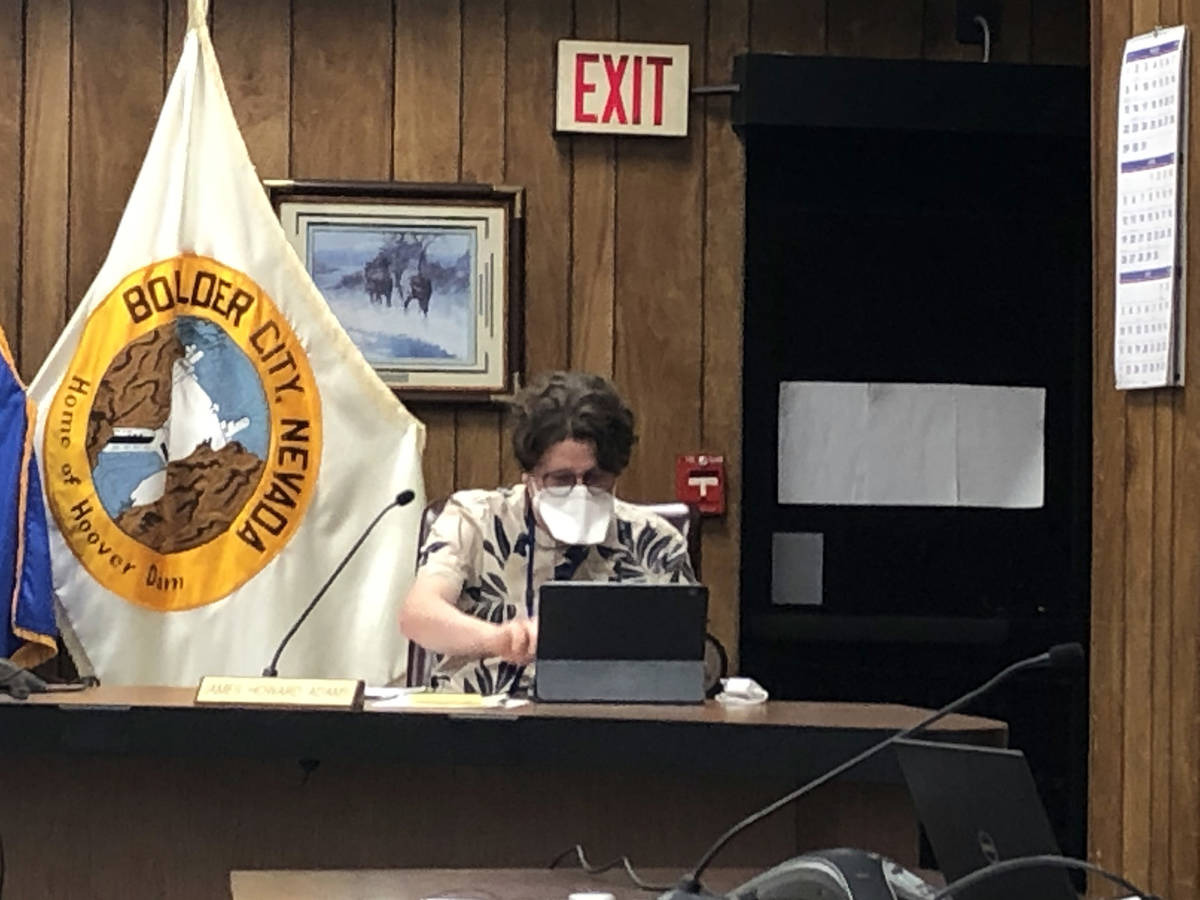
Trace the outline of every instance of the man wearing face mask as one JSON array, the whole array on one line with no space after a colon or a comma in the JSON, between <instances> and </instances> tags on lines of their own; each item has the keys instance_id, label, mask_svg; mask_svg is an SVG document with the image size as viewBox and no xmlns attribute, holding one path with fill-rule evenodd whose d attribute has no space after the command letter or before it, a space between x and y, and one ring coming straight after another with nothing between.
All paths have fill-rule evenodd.
<instances>
[{"instance_id":1,"label":"man wearing face mask","mask_svg":"<svg viewBox=\"0 0 1200 900\"><path fill-rule=\"evenodd\" d=\"M531 685L537 638L537 607L539 586L549 580L676 582L695 582L683 536L662 518L614 497L615 482L628 463L635 439L633 415L609 381L597 375L554 371L536 379L514 400L513 448L524 473L520 484L499 489L461 491L451 496L419 552L417 577L401 611L400 626L407 637L442 657L433 675L439 688L488 694L526 689Z\"/></svg>"}]
</instances>

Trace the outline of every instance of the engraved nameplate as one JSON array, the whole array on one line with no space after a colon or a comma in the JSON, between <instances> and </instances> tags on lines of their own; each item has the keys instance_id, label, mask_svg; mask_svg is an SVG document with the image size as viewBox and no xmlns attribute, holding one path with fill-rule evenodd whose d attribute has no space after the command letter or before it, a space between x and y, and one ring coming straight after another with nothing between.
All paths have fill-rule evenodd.
<instances>
[{"instance_id":1,"label":"engraved nameplate","mask_svg":"<svg viewBox=\"0 0 1200 900\"><path fill-rule=\"evenodd\" d=\"M196 705L223 706L259 706L337 710L360 710L363 704L364 684L362 680L344 679L315 679L211 675L202 677L195 700Z\"/></svg>"}]
</instances>

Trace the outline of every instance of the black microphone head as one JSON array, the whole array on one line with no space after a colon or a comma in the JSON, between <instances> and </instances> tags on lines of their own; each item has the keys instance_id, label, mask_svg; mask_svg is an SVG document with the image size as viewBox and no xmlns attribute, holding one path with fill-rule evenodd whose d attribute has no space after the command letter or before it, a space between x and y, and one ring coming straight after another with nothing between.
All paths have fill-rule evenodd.
<instances>
[{"instance_id":1,"label":"black microphone head","mask_svg":"<svg viewBox=\"0 0 1200 900\"><path fill-rule=\"evenodd\" d=\"M395 500L395 506L402 507L412 502L415 497L415 493L411 489L407 489L397 494Z\"/></svg>"},{"instance_id":2,"label":"black microphone head","mask_svg":"<svg viewBox=\"0 0 1200 900\"><path fill-rule=\"evenodd\" d=\"M1081 668L1084 661L1084 653L1081 644L1076 642L1053 645L1047 653L1050 668L1071 669Z\"/></svg>"}]
</instances>

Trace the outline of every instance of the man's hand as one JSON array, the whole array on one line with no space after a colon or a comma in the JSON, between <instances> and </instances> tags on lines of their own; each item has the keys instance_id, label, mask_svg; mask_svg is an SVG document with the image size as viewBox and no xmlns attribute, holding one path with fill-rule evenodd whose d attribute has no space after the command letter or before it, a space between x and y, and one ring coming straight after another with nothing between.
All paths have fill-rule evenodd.
<instances>
[{"instance_id":1,"label":"man's hand","mask_svg":"<svg viewBox=\"0 0 1200 900\"><path fill-rule=\"evenodd\" d=\"M516 618L496 626L491 654L511 663L525 665L533 661L536 652L537 638L537 621L526 618Z\"/></svg>"}]
</instances>

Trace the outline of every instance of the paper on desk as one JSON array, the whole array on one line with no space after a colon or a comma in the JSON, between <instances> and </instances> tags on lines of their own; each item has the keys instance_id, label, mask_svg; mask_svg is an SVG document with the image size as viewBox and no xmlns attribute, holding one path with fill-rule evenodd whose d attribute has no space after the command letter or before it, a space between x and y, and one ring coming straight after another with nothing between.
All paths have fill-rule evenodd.
<instances>
[{"instance_id":1,"label":"paper on desk","mask_svg":"<svg viewBox=\"0 0 1200 900\"><path fill-rule=\"evenodd\" d=\"M502 694L484 696L478 694L430 691L423 689L408 689L403 693L387 698L372 701L368 704L372 710L401 709L493 709L497 708L510 709L526 705L530 701L522 698L515 698Z\"/></svg>"},{"instance_id":2,"label":"paper on desk","mask_svg":"<svg viewBox=\"0 0 1200 900\"><path fill-rule=\"evenodd\" d=\"M769 696L768 692L754 679L747 677L729 677L721 680L722 691L716 695L715 700L722 705L737 706L758 705L766 702Z\"/></svg>"},{"instance_id":3,"label":"paper on desk","mask_svg":"<svg viewBox=\"0 0 1200 900\"><path fill-rule=\"evenodd\" d=\"M368 701L375 700L391 699L401 695L427 690L423 687L414 688L391 686L375 686L367 685L364 690L364 699Z\"/></svg>"},{"instance_id":4,"label":"paper on desk","mask_svg":"<svg viewBox=\"0 0 1200 900\"><path fill-rule=\"evenodd\" d=\"M1030 508L1043 506L1045 390L1041 388L965 385L841 382L783 382L779 392L778 503L789 504L902 505Z\"/></svg>"}]
</instances>

